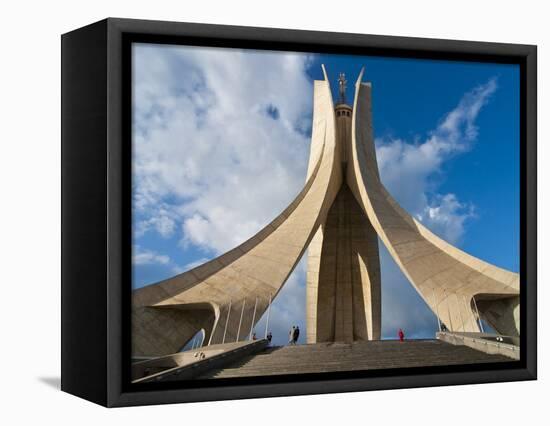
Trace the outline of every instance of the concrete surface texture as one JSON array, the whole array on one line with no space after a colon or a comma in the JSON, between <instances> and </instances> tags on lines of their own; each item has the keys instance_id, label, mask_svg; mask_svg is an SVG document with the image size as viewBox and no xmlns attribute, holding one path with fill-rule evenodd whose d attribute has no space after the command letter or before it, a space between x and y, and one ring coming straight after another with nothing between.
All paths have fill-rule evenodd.
<instances>
[{"instance_id":1,"label":"concrete surface texture","mask_svg":"<svg viewBox=\"0 0 550 426\"><path fill-rule=\"evenodd\" d=\"M381 323L381 293L378 236L407 278L449 331L479 332L479 315L501 333L513 336L519 334L519 276L466 254L437 237L401 208L386 190L380 180L373 138L371 106L371 84L362 82L362 70L356 84L353 105L339 104L334 106L328 77L323 67L324 80L314 82L313 122L309 164L304 188L290 205L270 223L247 241L217 258L175 277L134 291L132 303L132 336L134 356L158 356L178 352L200 329L205 331L205 344L218 344L250 339L250 334L309 246L306 291L307 342L348 342L379 339Z\"/></svg>"}]
</instances>

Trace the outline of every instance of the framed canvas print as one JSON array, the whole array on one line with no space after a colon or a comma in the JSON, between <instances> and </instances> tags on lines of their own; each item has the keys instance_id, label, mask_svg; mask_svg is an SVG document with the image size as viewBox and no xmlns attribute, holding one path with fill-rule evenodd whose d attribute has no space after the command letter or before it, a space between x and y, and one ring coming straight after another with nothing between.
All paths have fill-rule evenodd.
<instances>
[{"instance_id":1,"label":"framed canvas print","mask_svg":"<svg viewBox=\"0 0 550 426\"><path fill-rule=\"evenodd\" d=\"M107 19L62 36L62 390L107 406L119 406L536 379L536 46L116 19Z\"/></svg>"}]
</instances>

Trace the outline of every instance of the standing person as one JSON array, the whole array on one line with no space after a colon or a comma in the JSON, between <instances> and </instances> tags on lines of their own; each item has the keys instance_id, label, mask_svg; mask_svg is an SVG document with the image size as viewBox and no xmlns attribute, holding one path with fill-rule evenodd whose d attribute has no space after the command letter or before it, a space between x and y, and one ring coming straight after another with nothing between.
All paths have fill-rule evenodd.
<instances>
[{"instance_id":1,"label":"standing person","mask_svg":"<svg viewBox=\"0 0 550 426\"><path fill-rule=\"evenodd\" d=\"M398 331L399 340L402 342L404 341L404 338L405 336L403 331L400 327Z\"/></svg>"},{"instance_id":2,"label":"standing person","mask_svg":"<svg viewBox=\"0 0 550 426\"><path fill-rule=\"evenodd\" d=\"M293 340L294 344L296 344L298 340L300 331L298 326L296 326L294 330L293 336Z\"/></svg>"},{"instance_id":3,"label":"standing person","mask_svg":"<svg viewBox=\"0 0 550 426\"><path fill-rule=\"evenodd\" d=\"M267 335L268 345L272 344L271 343L272 338L272 334L270 331Z\"/></svg>"},{"instance_id":4,"label":"standing person","mask_svg":"<svg viewBox=\"0 0 550 426\"><path fill-rule=\"evenodd\" d=\"M294 342L294 334L295 328L293 325L289 332L289 345L292 345Z\"/></svg>"}]
</instances>

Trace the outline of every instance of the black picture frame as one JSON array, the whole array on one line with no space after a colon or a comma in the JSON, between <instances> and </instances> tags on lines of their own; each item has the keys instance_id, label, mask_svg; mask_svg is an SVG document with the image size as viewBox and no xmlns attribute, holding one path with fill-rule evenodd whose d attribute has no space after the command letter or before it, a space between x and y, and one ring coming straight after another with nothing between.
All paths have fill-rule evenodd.
<instances>
[{"instance_id":1,"label":"black picture frame","mask_svg":"<svg viewBox=\"0 0 550 426\"><path fill-rule=\"evenodd\" d=\"M137 20L110 18L62 35L62 44L62 390L102 405L112 407L121 406L311 394L526 380L536 380L537 324L537 202L536 198L537 106L537 46L525 45L383 36ZM130 198L131 180L131 111L130 44L137 41L146 42L277 50L354 54L520 64L520 203L521 355L519 361L469 366L413 368L352 373L333 373L238 380L226 379L212 381L130 384L130 372L131 212Z\"/></svg>"}]
</instances>

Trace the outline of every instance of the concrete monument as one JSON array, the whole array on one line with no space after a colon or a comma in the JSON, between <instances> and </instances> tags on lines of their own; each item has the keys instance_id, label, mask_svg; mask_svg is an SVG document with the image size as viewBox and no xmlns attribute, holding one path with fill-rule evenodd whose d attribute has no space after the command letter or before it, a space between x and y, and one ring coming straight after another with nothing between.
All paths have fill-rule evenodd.
<instances>
[{"instance_id":1,"label":"concrete monument","mask_svg":"<svg viewBox=\"0 0 550 426\"><path fill-rule=\"evenodd\" d=\"M399 267L444 327L451 331L478 332L481 326L480 317L502 334L519 336L519 275L489 264L454 247L432 233L400 207L384 187L379 176L373 137L371 107L371 84L362 82L362 70L356 83L353 104L348 106L345 98L346 80L342 73L339 78L339 102L334 105L329 81L323 66L324 80L314 82L313 124L309 163L305 185L291 204L270 223L248 240L221 256L182 274L134 291L132 303L132 326L133 356L158 356L177 352L200 330L204 331L204 345L249 340L256 324L274 300L305 251L309 247L307 269L307 342L347 342L379 339L381 324L381 283L378 238L382 241Z\"/></svg>"}]
</instances>

